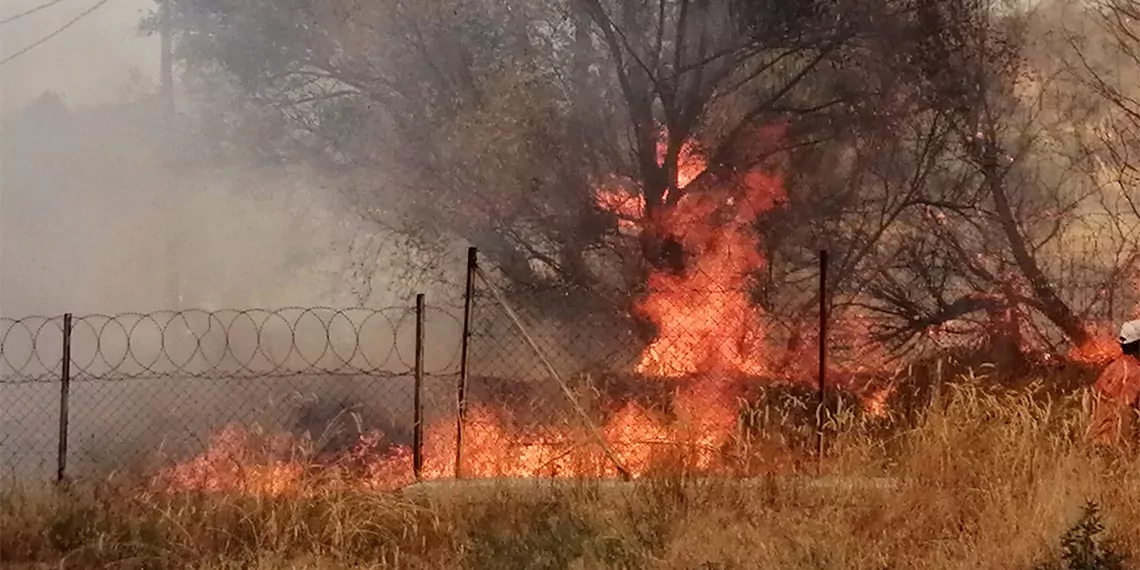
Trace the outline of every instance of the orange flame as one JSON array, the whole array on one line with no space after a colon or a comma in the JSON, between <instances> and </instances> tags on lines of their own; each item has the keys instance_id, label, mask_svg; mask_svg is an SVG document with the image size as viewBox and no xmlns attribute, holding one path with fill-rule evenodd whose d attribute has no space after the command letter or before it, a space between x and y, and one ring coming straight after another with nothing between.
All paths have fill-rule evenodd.
<instances>
[{"instance_id":1,"label":"orange flame","mask_svg":"<svg viewBox=\"0 0 1140 570\"><path fill-rule=\"evenodd\" d=\"M1102 365L1115 359L1122 354L1119 344L1115 337L1100 333L1094 333L1094 337L1085 343L1075 347L1068 354L1069 359L1075 362L1088 365Z\"/></svg>"},{"instance_id":2,"label":"orange flame","mask_svg":"<svg viewBox=\"0 0 1140 570\"><path fill-rule=\"evenodd\" d=\"M874 392L865 399L863 403L863 409L866 414L872 417L881 418L887 416L888 408L888 400L895 391L895 386L891 384Z\"/></svg>"},{"instance_id":3,"label":"orange flame","mask_svg":"<svg viewBox=\"0 0 1140 570\"><path fill-rule=\"evenodd\" d=\"M648 294L634 307L657 326L658 332L635 368L641 374L660 377L690 377L675 399L676 419L670 423L631 403L620 409L602 426L603 434L626 469L635 477L649 470L658 452L683 445L695 450L695 466L704 470L717 465L720 452L735 434L737 415L733 378L762 374L766 368L762 315L749 298L750 276L765 265L752 225L760 214L778 205L785 198L780 178L752 170L713 190L682 194L656 218L654 230L678 240L689 259L682 275L659 270L649 275ZM475 406L469 409L465 424L463 474L476 477L507 476L511 477L613 475L614 467L606 463L585 434L569 428L510 428L493 407ZM252 453L259 445L241 430L224 429L203 454L162 473L155 481L167 490L196 489L274 494L305 488L306 460L285 454L288 442L276 441L268 453ZM335 464L317 465L321 471L366 488L387 488L411 482L412 452L406 447L385 446L382 434L367 434ZM452 477L455 465L455 421L453 417L429 426L425 432L423 477L430 478ZM612 187L600 187L595 193L598 206L617 215L621 229L635 233L647 229L644 197ZM682 147L675 188L685 190L706 168L705 160L692 144Z\"/></svg>"},{"instance_id":4,"label":"orange flame","mask_svg":"<svg viewBox=\"0 0 1140 570\"><path fill-rule=\"evenodd\" d=\"M356 444L328 464L302 453L303 444L297 437L266 435L258 430L229 425L218 432L201 455L161 471L151 480L153 489L167 492L196 491L274 496L302 494L319 491L319 482L335 482L342 488L369 490L393 489L413 482L413 453L409 446L387 446L382 433L364 433ZM532 478L536 477L617 476L616 467L605 461L596 446L582 430L510 429L493 409L482 405L469 408L465 423L463 475L477 478L500 477ZM628 404L613 415L602 431L626 471L637 478L650 469L658 451L672 449L685 440L679 433L636 404ZM425 432L423 478L429 480L455 476L455 425L453 417L433 424ZM693 445L702 448L702 465L712 465L711 457L703 448L718 443L705 435Z\"/></svg>"},{"instance_id":5,"label":"orange flame","mask_svg":"<svg viewBox=\"0 0 1140 570\"><path fill-rule=\"evenodd\" d=\"M690 258L682 275L656 270L649 276L648 295L634 307L658 327L658 336L646 350L636 370L642 374L665 377L679 377L697 373L731 372L755 375L764 372L764 354L760 344L762 327L761 315L749 298L750 275L763 268L765 263L751 225L759 215L781 203L785 197L781 179L759 171L749 171L736 184L725 184L712 191L684 194L655 221L657 228L647 228L644 197L639 194L632 196L620 189L600 188L596 194L596 202L601 208L617 215L624 229L651 230L676 238ZM705 159L692 144L685 144L680 151L676 185L682 191L708 167ZM664 143L658 143L659 162L664 154Z\"/></svg>"},{"instance_id":6,"label":"orange flame","mask_svg":"<svg viewBox=\"0 0 1140 570\"><path fill-rule=\"evenodd\" d=\"M1075 347L1068 352L1069 359L1075 362L1091 365L1104 365L1122 355L1117 334L1118 328L1122 323L1100 323L1089 326L1092 338L1083 344ZM1140 299L1140 271L1135 271L1128 280L1131 285L1129 293L1135 298ZM1129 319L1140 319L1140 300L1132 310ZM1107 296L1107 290L1101 290L1101 296Z\"/></svg>"},{"instance_id":7,"label":"orange flame","mask_svg":"<svg viewBox=\"0 0 1140 570\"><path fill-rule=\"evenodd\" d=\"M757 215L775 205L783 192L778 179L753 172L746 177L743 197L721 192L684 196L674 209L662 215L661 223L668 233L677 237L691 260L682 275L657 270L649 278L649 294L636 308L650 318L659 329L658 337L647 349L638 371L643 374L674 377L701 372L739 372L757 375L764 370L759 334L762 329L760 314L749 298L749 275L765 265L751 226ZM722 224L710 223L710 219L724 211L728 209L728 219Z\"/></svg>"},{"instance_id":8,"label":"orange flame","mask_svg":"<svg viewBox=\"0 0 1140 570\"><path fill-rule=\"evenodd\" d=\"M235 425L225 427L215 434L206 450L200 455L187 462L161 472L154 479L154 483L161 488L190 489L270 495L284 494L297 487L304 470L299 462L293 460L293 455L296 450L295 442L287 438L267 436Z\"/></svg>"}]
</instances>

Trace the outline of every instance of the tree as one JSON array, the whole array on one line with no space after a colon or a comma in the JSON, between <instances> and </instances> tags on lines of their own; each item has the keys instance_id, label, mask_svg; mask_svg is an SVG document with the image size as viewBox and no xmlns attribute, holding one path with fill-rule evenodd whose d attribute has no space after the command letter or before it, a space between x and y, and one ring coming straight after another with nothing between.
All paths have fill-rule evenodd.
<instances>
[{"instance_id":1,"label":"tree","mask_svg":"<svg viewBox=\"0 0 1140 570\"><path fill-rule=\"evenodd\" d=\"M1135 192L1140 166L1137 162L1137 141L1140 134L1140 94L1133 86L1140 67L1140 3L1129 0L1101 0L1088 7L1063 3L1069 16L1063 27L1067 41L1066 61L1069 69L1078 81L1104 103L1081 134L1084 143L1094 157L1093 182L1100 188L1099 205L1106 214L1107 223L1098 226L1098 230L1113 237L1108 247L1115 261L1111 278L1115 282L1140 281L1140 196ZM1112 287L1106 296L1112 314L1119 314L1115 307L1120 301L1117 289ZM1140 316L1140 299L1131 299L1125 309L1127 317ZM1134 285L1135 293L1140 296L1140 286Z\"/></svg>"},{"instance_id":2,"label":"tree","mask_svg":"<svg viewBox=\"0 0 1140 570\"><path fill-rule=\"evenodd\" d=\"M713 166L696 186L709 185L769 156L751 141L760 126L789 114L803 116L839 105L844 99L825 92L800 89L854 34L855 26L836 17L840 3L701 2L669 0L641 4L582 1L538 5L512 0L453 0L431 3L294 0L289 2L181 0L173 3L178 57L198 74L224 72L260 107L259 118L279 125L276 147L319 163L331 174L350 181L365 216L425 243L439 235L457 236L479 247L515 286L562 286L620 306L644 283L646 270L666 263L661 236L646 231L638 252L612 238L616 230L612 214L598 210L592 191L603 181L618 177L643 196L650 217L678 200L677 163L681 147L692 142L709 148Z\"/></svg>"},{"instance_id":3,"label":"tree","mask_svg":"<svg viewBox=\"0 0 1140 570\"><path fill-rule=\"evenodd\" d=\"M1090 290L1114 289L1120 286L1086 260L1090 252L1073 250L1074 241L1089 232L1104 197L1103 186L1089 177L1096 156L1083 140L1082 127L1095 117L1096 109L1042 50L1040 28L1049 6L1027 11L983 0L952 0L918 4L912 29L917 40L915 52L904 61L900 73L913 78L915 86L927 95L922 107L945 122L948 136L938 161L945 176L924 188L911 206L922 209L903 219L903 239L890 255L896 262L868 285L876 312L887 316L880 338L905 343L933 330L954 331L973 320L978 326L964 329L973 337L985 337L998 355L1015 356L1032 347L1056 352L1066 346L1087 346L1093 339L1091 314ZM1071 273L1083 270L1086 283L1073 282ZM1117 245L1128 246L1126 231Z\"/></svg>"},{"instance_id":4,"label":"tree","mask_svg":"<svg viewBox=\"0 0 1140 570\"><path fill-rule=\"evenodd\" d=\"M563 191L567 185L582 185L586 148L574 153L552 152L578 127L561 105L568 100L548 43L559 39L560 30L532 31L552 14L505 2L377 3L302 1L285 3L254 1L235 2L177 2L173 5L179 57L198 73L222 71L283 125L274 136L289 156L305 158L351 186L365 216L419 238L443 233L456 234L477 244L517 282L536 282L546 270L571 279L578 278L578 256L591 237L581 214L591 206L585 193ZM530 238L535 225L542 225L544 244ZM540 270L534 260L555 261Z\"/></svg>"},{"instance_id":5,"label":"tree","mask_svg":"<svg viewBox=\"0 0 1140 570\"><path fill-rule=\"evenodd\" d=\"M904 350L935 332L956 330L1016 354L1034 342L1049 347L1087 343L1089 302L1064 279L1080 258L1063 247L1089 221L1088 209L1106 194L1088 175L1093 154L1070 128L1093 113L1084 99L1073 97L1046 62L1028 60L1033 12L991 0L894 1L870 4L843 0L657 0L649 2L574 0L538 4L513 0L447 0L429 3L341 0L176 0L173 5L178 56L197 77L222 75L239 88L258 121L257 139L272 140L272 152L311 161L349 188L366 217L421 246L448 235L477 245L515 288L555 288L578 296L549 308L626 307L653 272L684 270L685 248L657 222L685 196L728 187L755 166L778 164L786 175L788 202L759 226L769 263L758 297L769 311L800 316L812 301L814 252L826 245L835 261L828 298L834 310L875 318L877 339ZM616 216L596 206L595 188L620 182L641 199L649 223L636 240L619 239ZM684 150L696 147L707 159L707 167L681 189L679 173ZM762 126L787 125L780 146L764 139ZM1128 243L1128 230L1120 226L1117 242Z\"/></svg>"},{"instance_id":6,"label":"tree","mask_svg":"<svg viewBox=\"0 0 1140 570\"><path fill-rule=\"evenodd\" d=\"M660 0L646 3L616 2L613 7L600 0L578 0L577 4L598 29L629 118L634 168L650 225L642 235L643 254L652 266L677 265L679 260L669 258L669 236L659 235L653 222L661 212L675 205L686 192L699 192L763 161L769 155L752 140L766 124L787 119L788 115L817 112L844 102L842 96L821 100L800 96L807 79L855 35L854 18L840 25L833 22L841 9L831 2L699 2L687 0ZM682 191L678 184L679 162L683 148L692 141L709 150L710 166L693 180L691 188Z\"/></svg>"}]
</instances>

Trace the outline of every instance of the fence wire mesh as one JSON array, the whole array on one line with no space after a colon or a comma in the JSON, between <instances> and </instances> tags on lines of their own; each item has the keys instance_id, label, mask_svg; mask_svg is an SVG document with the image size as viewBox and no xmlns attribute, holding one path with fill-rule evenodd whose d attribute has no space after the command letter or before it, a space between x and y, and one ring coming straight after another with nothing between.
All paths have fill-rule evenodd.
<instances>
[{"instance_id":1,"label":"fence wire mesh","mask_svg":"<svg viewBox=\"0 0 1140 570\"><path fill-rule=\"evenodd\" d=\"M8 475L47 479L63 466L72 478L114 470L159 473L162 484L201 488L248 486L269 490L299 485L310 477L346 477L371 487L390 487L413 481L417 455L423 478L642 475L680 461L693 468L756 473L812 458L838 410L869 416L881 413L895 393L898 366L876 334L875 315L852 303L822 295L820 274L804 276L805 290L775 306L739 275L725 277L695 266L682 275L659 274L632 298L611 298L587 288L523 287L486 268L473 269L469 305L427 305L422 313L424 365L419 378L421 414L415 414L417 314L414 304L382 309L295 308L75 316L71 322L68 385L63 387L64 317L0 318L0 450ZM66 448L61 456L59 434L66 423ZM421 439L415 446L415 420L419 419ZM69 409L61 423L62 397Z\"/></svg>"},{"instance_id":2,"label":"fence wire mesh","mask_svg":"<svg viewBox=\"0 0 1140 570\"><path fill-rule=\"evenodd\" d=\"M380 482L410 479L414 388L415 310L410 306L374 310L309 308L76 316L71 334L66 461L68 476L79 477L110 471L150 470L176 465L168 474L183 484L202 487L223 486L257 478L245 472L264 468L286 473L293 466L355 459L351 467ZM0 444L8 476L50 478L59 464L63 317L0 319L0 384L4 430ZM432 307L425 310L425 329L433 331L424 359L423 384L425 421L454 417L454 390L459 366L459 324L462 314L453 307Z\"/></svg>"},{"instance_id":3,"label":"fence wire mesh","mask_svg":"<svg viewBox=\"0 0 1140 570\"><path fill-rule=\"evenodd\" d=\"M630 357L631 345L622 328L597 313L591 318L565 319L573 311L543 310L559 306L569 308L563 291L504 292L496 290L482 273L473 297L469 375L465 417L462 473L477 476L552 476L617 474L621 471L607 455L609 435L599 432L600 420L592 380Z\"/></svg>"},{"instance_id":4,"label":"fence wire mesh","mask_svg":"<svg viewBox=\"0 0 1140 570\"><path fill-rule=\"evenodd\" d=\"M511 287L492 273L482 273L476 290L471 343L472 407L464 427L469 439L480 439L478 449L465 447L464 471L482 475L612 475L622 469L635 476L681 461L694 468L749 468L751 450L777 439L785 449L808 447L814 435L815 387L818 383L818 314L807 308L795 319L778 319L756 307L746 280L702 279L691 274L681 283L660 282L632 303L634 311L584 290ZM715 286L715 281L730 281L741 285ZM486 445L490 441L508 442L507 446Z\"/></svg>"}]
</instances>

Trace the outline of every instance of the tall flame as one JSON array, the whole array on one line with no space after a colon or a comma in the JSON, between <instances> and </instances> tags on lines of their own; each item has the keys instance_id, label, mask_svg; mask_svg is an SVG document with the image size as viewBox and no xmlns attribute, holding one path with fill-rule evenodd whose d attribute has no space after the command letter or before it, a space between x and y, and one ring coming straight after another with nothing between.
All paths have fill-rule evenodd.
<instances>
[{"instance_id":1,"label":"tall flame","mask_svg":"<svg viewBox=\"0 0 1140 570\"><path fill-rule=\"evenodd\" d=\"M636 370L641 374L663 377L680 377L700 372L759 374L764 371L764 355L760 344L763 327L760 313L749 297L750 276L763 268L765 263L752 225L759 215L781 203L785 198L781 179L760 171L749 171L734 182L698 193L683 192L708 166L700 152L690 143L683 146L679 156L676 185L682 196L652 221L646 217L644 195L632 195L620 188L600 188L595 195L599 207L615 214L623 228L639 232L651 231L677 240L688 257L682 274L659 270L649 274L648 293L634 308L655 324L659 334L646 350ZM658 145L659 162L663 157L664 146Z\"/></svg>"},{"instance_id":2,"label":"tall flame","mask_svg":"<svg viewBox=\"0 0 1140 570\"><path fill-rule=\"evenodd\" d=\"M683 274L655 270L649 277L648 294L636 307L658 327L658 336L648 348L637 371L649 375L676 377L702 372L737 372L759 375L764 369L764 356L759 343L762 324L758 310L749 298L750 276L765 265L751 225L759 214L775 205L781 197L782 188L778 179L759 173L750 173L745 179L741 194L720 190L699 195L685 195L672 210L667 211L659 218L664 231L678 239L689 256ZM727 217L722 223L712 222L718 215Z\"/></svg>"},{"instance_id":3,"label":"tall flame","mask_svg":"<svg viewBox=\"0 0 1140 570\"><path fill-rule=\"evenodd\" d=\"M642 375L684 379L683 387L675 397L675 421L667 421L632 403L620 408L602 427L602 433L625 468L636 477L650 469L658 452L682 445L695 451L695 467L715 467L720 449L733 438L736 427L735 377L762 374L766 368L762 315L749 298L750 278L766 264L752 226L760 214L776 206L785 198L780 178L758 171L746 172L713 189L689 193L683 191L706 169L705 159L692 143L681 147L675 188L683 194L668 199L649 227L643 194L614 187L597 188L595 195L598 206L617 215L622 231L637 233L649 230L676 240L687 254L683 272L653 271L648 278L647 294L633 308L657 325L657 335L644 351L636 370ZM589 438L571 429L512 428L489 406L474 406L466 416L463 471L468 476L562 476L614 474L614 467L601 461L596 446L582 445ZM273 453L250 453L259 446L240 430L226 429L200 456L163 472L154 481L164 489L202 489L270 494L299 491L307 471L299 459L281 459L285 442L273 441ZM383 433L367 434L337 462L321 466L328 473L351 475L356 485L375 489L410 483L412 456L408 447L384 445ZM455 470L455 419L449 417L426 427L423 475L428 478L451 477ZM663 144L658 147L659 161L665 150Z\"/></svg>"},{"instance_id":4,"label":"tall flame","mask_svg":"<svg viewBox=\"0 0 1140 570\"><path fill-rule=\"evenodd\" d=\"M690 143L680 149L676 186L681 195L651 220L646 214L644 195L631 196L619 188L600 188L595 197L600 208L616 213L626 231L655 232L678 242L686 255L683 271L653 270L648 277L647 293L634 308L656 326L657 336L645 350L635 370L641 375L688 379L686 386L675 397L680 423L694 434L698 450L697 467L706 468L715 462L715 453L735 434L737 410L732 378L766 372L762 315L750 298L751 277L765 265L753 225L759 215L779 205L786 198L780 178L755 170L736 177L734 181L696 192L684 192L708 167L703 155ZM663 146L658 146L659 163L663 155Z\"/></svg>"}]
</instances>

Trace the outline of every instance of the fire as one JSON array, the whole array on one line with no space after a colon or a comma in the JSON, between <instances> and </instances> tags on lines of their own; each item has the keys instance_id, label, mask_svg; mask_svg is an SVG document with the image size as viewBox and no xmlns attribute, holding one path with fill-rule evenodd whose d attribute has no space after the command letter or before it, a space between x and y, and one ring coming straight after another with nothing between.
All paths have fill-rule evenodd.
<instances>
[{"instance_id":1,"label":"fire","mask_svg":"<svg viewBox=\"0 0 1140 570\"><path fill-rule=\"evenodd\" d=\"M658 337L648 348L638 372L650 375L677 377L698 372L732 371L758 375L764 369L758 334L762 329L761 315L749 298L749 275L763 268L764 262L750 226L758 214L775 205L780 196L781 187L777 179L756 172L747 177L743 197L727 192L684 196L674 209L662 216L661 223L666 233L677 237L692 260L681 275L660 271L649 276L649 294L636 307L659 327ZM728 220L721 224L710 223L711 218L726 211Z\"/></svg>"},{"instance_id":2,"label":"fire","mask_svg":"<svg viewBox=\"0 0 1140 570\"><path fill-rule=\"evenodd\" d=\"M631 192L615 184L603 184L594 193L595 201L600 208L617 216L620 230L626 233L637 234L642 230L646 204L643 194L636 190ZM679 190L683 190L707 169L707 163L691 141L682 145L678 158L676 186ZM657 153L658 163L663 162L667 150L665 141L657 141ZM670 195L666 194L663 199L667 200Z\"/></svg>"},{"instance_id":3,"label":"fire","mask_svg":"<svg viewBox=\"0 0 1140 570\"><path fill-rule=\"evenodd\" d=\"M651 469L659 453L690 449L695 467L705 469L715 467L725 446L732 441L737 429L737 382L742 378L767 372L763 315L749 298L750 277L766 265L752 226L759 215L779 205L785 197L780 178L757 170L735 175L734 180L709 191L683 192L706 168L705 159L693 144L682 147L675 188L679 192L649 225L643 195L612 187L599 188L595 194L598 206L617 215L623 231L635 233L651 230L676 240L686 253L686 266L680 274L662 270L649 274L647 294L634 308L657 326L658 334L643 353L635 371L648 376L684 379L683 388L675 395L673 419L655 415L633 403L614 412L600 429L604 437L627 472L638 477ZM390 445L380 433L365 434L355 446L330 463L292 452L296 442L274 440L266 447L241 430L222 430L203 454L160 474L154 482L165 489L196 489L274 494L300 491L314 471L369 490L408 484L412 471L412 453L408 447ZM570 427L514 427L492 406L472 406L465 420L462 473L469 477L512 477L614 475L616 471L584 430ZM445 418L424 429L424 478L450 478L455 472L455 418Z\"/></svg>"},{"instance_id":4,"label":"fire","mask_svg":"<svg viewBox=\"0 0 1140 570\"><path fill-rule=\"evenodd\" d=\"M650 469L656 452L671 447L676 440L675 434L662 422L654 418L648 411L635 404L629 404L620 409L609 421L602 432L609 442L618 442L616 453L626 469L633 475L642 475Z\"/></svg>"},{"instance_id":5,"label":"fire","mask_svg":"<svg viewBox=\"0 0 1140 570\"><path fill-rule=\"evenodd\" d=\"M758 171L750 171L739 182L701 193L683 193L674 206L667 209L653 222L646 218L644 197L613 188L602 188L595 194L598 206L617 215L623 228L655 232L677 239L690 259L682 275L656 270L649 277L648 294L635 308L658 326L658 337L646 350L637 372L662 377L680 377L697 373L731 373L757 375L764 371L764 352L761 346L762 316L749 298L750 275L763 268L765 263L751 225L760 214L780 204L785 197L780 178ZM676 186L682 192L708 167L705 160L692 144L685 144L680 152ZM658 146L659 161L665 148Z\"/></svg>"},{"instance_id":6,"label":"fire","mask_svg":"<svg viewBox=\"0 0 1140 570\"><path fill-rule=\"evenodd\" d=\"M764 314L749 298L751 278L767 265L753 225L760 215L779 206L786 198L781 178L761 169L738 173L711 188L689 189L709 166L699 148L691 142L682 145L674 184L649 219L644 194L628 182L600 184L593 194L597 207L616 216L621 232L637 236L647 231L676 242L686 254L683 270L653 270L648 276L647 291L633 309L656 325L657 335L644 350L634 370L643 376L681 380L671 417L630 402L611 414L599 429L624 469L636 478L649 472L659 458L685 450L697 469L711 469L721 464L721 453L737 434L739 380L774 373ZM344 486L370 490L393 489L413 482L413 452L407 445L394 445L381 432L364 433L352 447L328 458L314 456L303 438L270 435L232 425L218 432L202 454L159 473L152 481L157 488L169 491L196 490L273 495L308 492L317 478ZM602 455L598 442L579 424L515 426L501 410L486 404L469 407L464 423L462 474L467 477L543 477L614 476L617 468ZM830 320L829 344L867 372L878 362L886 362L885 348L870 341L870 323L851 314ZM422 476L427 479L452 478L456 472L456 419L452 416L429 424L424 431ZM1069 355L1076 361L1103 363L1120 354L1113 332L1106 329ZM862 401L863 412L872 417L886 417L894 384L870 392ZM663 140L656 147L660 163L666 153Z\"/></svg>"},{"instance_id":7,"label":"fire","mask_svg":"<svg viewBox=\"0 0 1140 570\"><path fill-rule=\"evenodd\" d=\"M679 189L684 189L707 169L707 163L692 141L686 141L681 147L678 158L677 178L676 182ZM657 142L657 157L659 163L663 162L667 151L666 144L662 139Z\"/></svg>"},{"instance_id":8,"label":"fire","mask_svg":"<svg viewBox=\"0 0 1140 570\"><path fill-rule=\"evenodd\" d=\"M646 376L688 378L688 385L676 396L679 423L694 434L698 468L712 467L717 451L730 441L735 432L737 412L732 378L762 375L766 370L762 314L749 297L751 275L762 269L765 263L752 225L759 215L779 205L785 197L781 179L754 169L732 182L696 194L684 191L708 167L705 159L692 144L685 144L680 154L675 187L683 194L651 221L646 215L644 197L640 194L631 196L619 189L603 188L596 193L598 206L617 215L627 231L652 232L677 240L687 256L683 272L655 270L648 277L648 293L634 308L657 326L657 336L645 350L635 371ZM658 146L659 162L663 155L663 146Z\"/></svg>"},{"instance_id":9,"label":"fire","mask_svg":"<svg viewBox=\"0 0 1140 570\"><path fill-rule=\"evenodd\" d=\"M1072 349L1068 356L1072 361L1090 365L1100 365L1108 363L1121 355L1120 345L1115 337L1102 334L1097 334L1087 342Z\"/></svg>"},{"instance_id":10,"label":"fire","mask_svg":"<svg viewBox=\"0 0 1140 570\"><path fill-rule=\"evenodd\" d=\"M306 451L303 438L267 434L260 430L233 425L218 431L201 454L159 472L150 482L155 490L169 492L189 490L269 496L296 495L319 491L320 483L335 482L341 489L391 490L414 482L412 449L407 446L386 444L383 433L367 432L350 448L326 462ZM615 476L617 472L583 430L569 429L509 428L496 411L486 406L473 406L467 414L465 424L463 476L480 478L497 477L531 478L536 477ZM636 404L628 404L613 415L602 431L625 469L634 477L644 475L653 465L658 452L671 450L686 440L684 435ZM452 478L455 474L455 419L449 418L432 424L425 431L423 476L424 480ZM701 457L698 465L712 465L711 445L721 443L705 434L692 443Z\"/></svg>"},{"instance_id":11,"label":"fire","mask_svg":"<svg viewBox=\"0 0 1140 570\"><path fill-rule=\"evenodd\" d=\"M607 189L598 192L595 196L596 203L604 210L617 215L619 229L624 233L636 233L640 231L640 222L644 214L645 204L642 194L631 195L619 189Z\"/></svg>"},{"instance_id":12,"label":"fire","mask_svg":"<svg viewBox=\"0 0 1140 570\"><path fill-rule=\"evenodd\" d=\"M1121 323L1103 324L1091 326L1092 338L1082 345L1074 347L1068 354L1070 360L1088 365L1104 365L1121 355L1117 332ZM1140 298L1140 270L1136 270L1128 280L1131 286L1128 292L1133 298ZM1140 300L1127 318L1132 319L1140 319ZM1106 295L1108 291L1102 290L1101 295Z\"/></svg>"},{"instance_id":13,"label":"fire","mask_svg":"<svg viewBox=\"0 0 1140 570\"><path fill-rule=\"evenodd\" d=\"M888 408L887 402L895 390L895 386L891 384L874 392L863 401L863 412L872 417L881 418L887 416Z\"/></svg>"},{"instance_id":14,"label":"fire","mask_svg":"<svg viewBox=\"0 0 1140 570\"><path fill-rule=\"evenodd\" d=\"M267 495L279 495L296 488L304 473L302 465L295 460L296 442L284 437L266 436L255 430L248 430L232 424L220 430L212 439L205 452L189 461L161 472L153 479L156 486L164 488L190 488L211 491L225 491Z\"/></svg>"}]
</instances>

